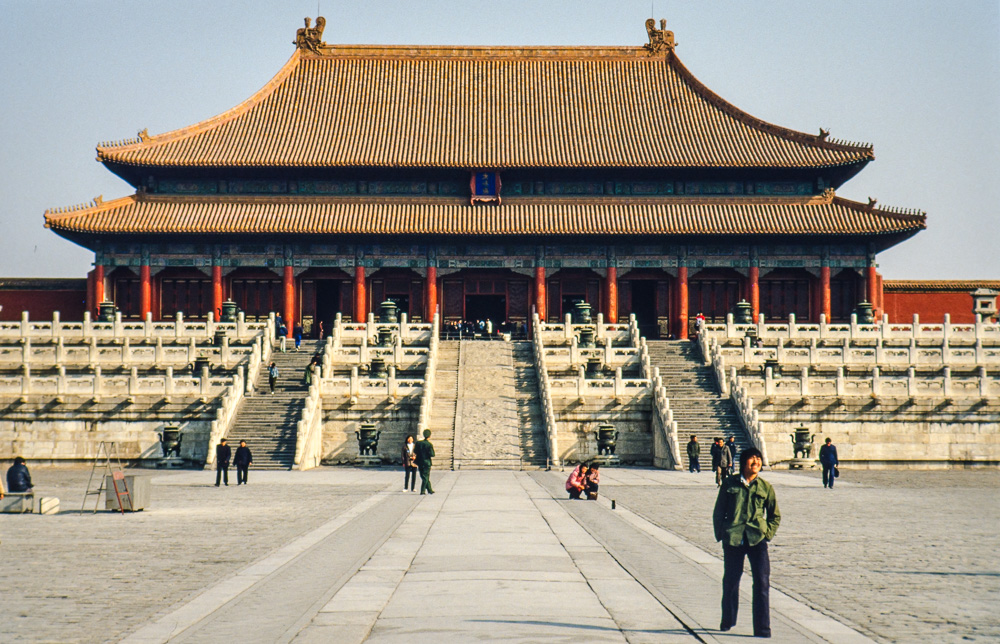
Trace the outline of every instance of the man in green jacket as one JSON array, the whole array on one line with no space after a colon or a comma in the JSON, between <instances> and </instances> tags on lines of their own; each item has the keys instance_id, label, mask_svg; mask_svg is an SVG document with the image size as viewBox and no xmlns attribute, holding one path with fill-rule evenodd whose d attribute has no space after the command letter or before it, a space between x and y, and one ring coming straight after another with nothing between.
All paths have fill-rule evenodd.
<instances>
[{"instance_id":1,"label":"man in green jacket","mask_svg":"<svg viewBox=\"0 0 1000 644\"><path fill-rule=\"evenodd\" d=\"M736 624L739 604L739 588L745 558L749 558L753 580L753 629L755 637L770 637L769 600L769 586L770 566L767 544L774 536L780 522L780 515L773 486L759 477L763 462L762 453L754 447L741 452L740 474L728 477L720 488L713 514L715 538L723 543L724 561L721 631L729 631Z\"/></svg>"},{"instance_id":2,"label":"man in green jacket","mask_svg":"<svg viewBox=\"0 0 1000 644\"><path fill-rule=\"evenodd\" d=\"M427 493L434 494L431 483L430 474L432 459L435 455L434 449L429 439L432 432L428 429L423 432L423 440L417 442L414 449L415 457L415 463L418 469L421 479L421 486L420 495Z\"/></svg>"}]
</instances>

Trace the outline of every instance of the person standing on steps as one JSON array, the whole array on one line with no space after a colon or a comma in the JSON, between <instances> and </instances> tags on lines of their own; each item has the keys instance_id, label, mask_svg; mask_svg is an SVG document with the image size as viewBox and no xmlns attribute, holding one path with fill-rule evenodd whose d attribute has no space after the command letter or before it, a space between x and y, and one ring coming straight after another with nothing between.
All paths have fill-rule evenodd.
<instances>
[{"instance_id":1,"label":"person standing on steps","mask_svg":"<svg viewBox=\"0 0 1000 644\"><path fill-rule=\"evenodd\" d=\"M736 624L739 605L739 588L745 558L749 558L753 581L752 594L753 632L755 637L770 637L769 600L770 563L767 543L773 539L780 522L780 515L773 487L759 476L763 462L762 453L756 448L749 448L742 453L740 475L728 477L719 490L713 513L714 537L722 543L724 558L721 631L728 631Z\"/></svg>"},{"instance_id":2,"label":"person standing on steps","mask_svg":"<svg viewBox=\"0 0 1000 644\"><path fill-rule=\"evenodd\" d=\"M227 439L222 438L216 449L216 458L217 472L215 486L220 487L220 481L224 481L225 485L228 486L228 471L232 453L231 449L227 444Z\"/></svg>"},{"instance_id":3,"label":"person standing on steps","mask_svg":"<svg viewBox=\"0 0 1000 644\"><path fill-rule=\"evenodd\" d=\"M827 436L824 445L820 447L819 458L822 468L822 479L824 487L832 490L837 473L837 466L839 463L836 447L832 444L832 440Z\"/></svg>"},{"instance_id":4,"label":"person standing on steps","mask_svg":"<svg viewBox=\"0 0 1000 644\"><path fill-rule=\"evenodd\" d=\"M275 389L279 373L275 362L272 361L268 368L268 381L270 393L273 395L275 393Z\"/></svg>"},{"instance_id":5,"label":"person standing on steps","mask_svg":"<svg viewBox=\"0 0 1000 644\"><path fill-rule=\"evenodd\" d=\"M686 447L689 460L689 472L693 473L696 472L700 473L700 465L699 461L700 453L700 445L698 444L696 435L691 435L690 440Z\"/></svg>"},{"instance_id":6,"label":"person standing on steps","mask_svg":"<svg viewBox=\"0 0 1000 644\"><path fill-rule=\"evenodd\" d=\"M414 436L407 436L401 452L401 461L404 468L404 485L403 490L406 491L408 487L411 492L415 490L415 484L417 476L416 456L414 440Z\"/></svg>"},{"instance_id":7,"label":"person standing on steps","mask_svg":"<svg viewBox=\"0 0 1000 644\"><path fill-rule=\"evenodd\" d=\"M429 440L431 433L430 429L425 429L423 433L423 440L417 442L414 449L415 453L415 463L419 471L421 482L421 486L420 495L427 493L434 494L431 483L430 473L432 464L432 459L435 455L434 449L432 444Z\"/></svg>"},{"instance_id":8,"label":"person standing on steps","mask_svg":"<svg viewBox=\"0 0 1000 644\"><path fill-rule=\"evenodd\" d=\"M250 465L252 465L252 455L250 450L247 446L245 440L241 440L239 446L236 450L233 460L233 462L237 470L237 485L246 484L248 481L248 470Z\"/></svg>"},{"instance_id":9,"label":"person standing on steps","mask_svg":"<svg viewBox=\"0 0 1000 644\"><path fill-rule=\"evenodd\" d=\"M295 346L295 351L299 351L304 331L302 326L299 322L293 326L293 334Z\"/></svg>"},{"instance_id":10,"label":"person standing on steps","mask_svg":"<svg viewBox=\"0 0 1000 644\"><path fill-rule=\"evenodd\" d=\"M283 354L286 352L287 342L287 328L283 323L279 329L279 341L280 350Z\"/></svg>"}]
</instances>

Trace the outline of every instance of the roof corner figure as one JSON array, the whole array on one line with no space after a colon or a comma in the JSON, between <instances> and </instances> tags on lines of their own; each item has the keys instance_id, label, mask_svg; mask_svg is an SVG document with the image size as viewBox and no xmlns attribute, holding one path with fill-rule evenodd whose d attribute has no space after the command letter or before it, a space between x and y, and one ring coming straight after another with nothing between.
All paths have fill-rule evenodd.
<instances>
[{"instance_id":1,"label":"roof corner figure","mask_svg":"<svg viewBox=\"0 0 1000 644\"><path fill-rule=\"evenodd\" d=\"M319 47L324 44L321 40L326 22L325 17L319 16L316 20L316 28L311 27L311 19L307 17L304 19L305 27L297 30L296 37L294 43L298 49L306 49L313 52L318 52Z\"/></svg>"},{"instance_id":2,"label":"roof corner figure","mask_svg":"<svg viewBox=\"0 0 1000 644\"><path fill-rule=\"evenodd\" d=\"M673 51L676 45L673 32L666 30L666 20L661 18L660 25L660 29L656 29L654 18L648 18L645 23L646 28L649 39L649 43L645 44L644 47L651 55L662 53L666 51Z\"/></svg>"}]
</instances>

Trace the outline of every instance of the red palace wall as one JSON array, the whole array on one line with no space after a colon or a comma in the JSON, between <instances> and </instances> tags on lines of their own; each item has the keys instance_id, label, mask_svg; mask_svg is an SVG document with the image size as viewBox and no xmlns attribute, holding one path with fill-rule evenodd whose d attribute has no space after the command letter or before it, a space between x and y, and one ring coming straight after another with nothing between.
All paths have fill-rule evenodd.
<instances>
[{"instance_id":1,"label":"red palace wall","mask_svg":"<svg viewBox=\"0 0 1000 644\"><path fill-rule=\"evenodd\" d=\"M53 312L59 311L62 320L71 321L83 320L83 314L86 309L87 279L5 279L0 281L0 321L19 321L23 311L29 311L29 319L41 321L52 318Z\"/></svg>"},{"instance_id":2,"label":"red palace wall","mask_svg":"<svg viewBox=\"0 0 1000 644\"><path fill-rule=\"evenodd\" d=\"M890 285L885 289L883 294L884 310L891 322L907 323L911 321L914 313L919 314L921 323L938 323L943 322L945 312L950 314L951 323L973 323L975 318L973 311L974 302L971 294L976 285L960 290L929 290L921 292L915 288L911 290L895 292ZM982 287L992 287L992 283L983 283Z\"/></svg>"}]
</instances>

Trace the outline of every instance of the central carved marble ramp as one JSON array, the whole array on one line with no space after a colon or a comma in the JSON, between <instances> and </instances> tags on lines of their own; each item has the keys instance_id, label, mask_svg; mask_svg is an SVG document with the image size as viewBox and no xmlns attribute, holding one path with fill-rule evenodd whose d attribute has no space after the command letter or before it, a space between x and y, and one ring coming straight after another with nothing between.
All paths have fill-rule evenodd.
<instances>
[{"instance_id":1,"label":"central carved marble ramp","mask_svg":"<svg viewBox=\"0 0 1000 644\"><path fill-rule=\"evenodd\" d=\"M521 442L513 348L513 343L496 341L466 341L461 343L458 405L456 413L455 469L519 469L521 465Z\"/></svg>"}]
</instances>

